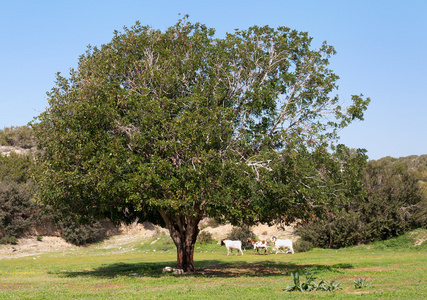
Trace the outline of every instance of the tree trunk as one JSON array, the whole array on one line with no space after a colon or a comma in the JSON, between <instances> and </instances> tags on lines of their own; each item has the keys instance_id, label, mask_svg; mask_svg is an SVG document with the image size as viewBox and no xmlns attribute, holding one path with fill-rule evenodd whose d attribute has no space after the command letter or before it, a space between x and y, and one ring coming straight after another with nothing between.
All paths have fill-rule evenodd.
<instances>
[{"instance_id":1,"label":"tree trunk","mask_svg":"<svg viewBox=\"0 0 427 300\"><path fill-rule=\"evenodd\" d=\"M177 261L176 268L184 270L184 272L195 272L194 259L194 248L197 238L199 231L198 225L201 219L201 216L194 217L190 217L182 215L171 216L164 212L160 212L170 232L170 235L176 246L177 250Z\"/></svg>"}]
</instances>

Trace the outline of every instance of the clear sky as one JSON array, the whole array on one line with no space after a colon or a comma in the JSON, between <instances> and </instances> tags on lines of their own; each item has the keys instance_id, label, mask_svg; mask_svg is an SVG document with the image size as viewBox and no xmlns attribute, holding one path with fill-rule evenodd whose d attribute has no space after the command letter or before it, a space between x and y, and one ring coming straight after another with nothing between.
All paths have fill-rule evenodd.
<instances>
[{"instance_id":1,"label":"clear sky","mask_svg":"<svg viewBox=\"0 0 427 300\"><path fill-rule=\"evenodd\" d=\"M315 49L325 40L336 48L338 53L330 61L330 66L340 78L338 94L348 105L352 94L361 94L370 97L372 101L365 115L365 121L352 124L341 132L341 142L352 148L367 148L370 160L388 156L396 157L427 154L427 93L427 0L398 1L394 0L271 0L217 1L115 0L0 0L0 128L25 125L47 108L46 94L54 85L56 71L66 75L70 68L76 68L79 56L85 52L87 45L99 46L112 40L114 30L122 30L123 26L131 27L138 19L143 25L164 29L175 24L180 14L190 14L190 22L199 22L216 29L219 36L238 28L245 29L253 25L285 26L302 31L307 31L314 39L312 44Z\"/></svg>"}]
</instances>

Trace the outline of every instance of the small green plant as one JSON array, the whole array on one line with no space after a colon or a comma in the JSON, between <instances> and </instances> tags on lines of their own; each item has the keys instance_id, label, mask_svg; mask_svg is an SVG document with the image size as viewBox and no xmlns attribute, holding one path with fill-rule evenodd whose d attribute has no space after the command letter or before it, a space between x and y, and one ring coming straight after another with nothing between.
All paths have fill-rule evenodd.
<instances>
[{"instance_id":1,"label":"small green plant","mask_svg":"<svg viewBox=\"0 0 427 300\"><path fill-rule=\"evenodd\" d=\"M38 235L37 234L36 240L39 242L41 242L43 238L42 236Z\"/></svg>"},{"instance_id":2,"label":"small green plant","mask_svg":"<svg viewBox=\"0 0 427 300\"><path fill-rule=\"evenodd\" d=\"M301 282L300 277L300 270L298 270L294 272L291 272L291 276L294 282L294 285L290 286L287 287L285 291L287 292L296 291L304 292L305 291L310 291L314 289L316 284L314 278L313 279L314 274L310 274L306 271L306 280L303 282Z\"/></svg>"},{"instance_id":3,"label":"small green plant","mask_svg":"<svg viewBox=\"0 0 427 300\"><path fill-rule=\"evenodd\" d=\"M343 283L339 282L337 282L333 281L329 282L322 280L319 282L318 289L319 290L333 292L337 291L338 290L342 288L338 287Z\"/></svg>"},{"instance_id":4,"label":"small green plant","mask_svg":"<svg viewBox=\"0 0 427 300\"><path fill-rule=\"evenodd\" d=\"M300 270L294 271L296 272L291 272L291 276L294 282L294 285L289 286L284 290L287 292L295 291L306 292L321 290L324 291L334 292L339 289L341 282L336 283L333 281L329 282L322 280L318 283L316 281L315 274L306 270L305 275L306 279L302 282L300 278Z\"/></svg>"},{"instance_id":5,"label":"small green plant","mask_svg":"<svg viewBox=\"0 0 427 300\"><path fill-rule=\"evenodd\" d=\"M18 239L14 236L5 236L0 239L0 244L6 244L17 245L18 243Z\"/></svg>"},{"instance_id":6,"label":"small green plant","mask_svg":"<svg viewBox=\"0 0 427 300\"><path fill-rule=\"evenodd\" d=\"M359 289L370 286L372 282L366 282L366 276L364 279L360 278L354 280L354 285L356 289Z\"/></svg>"}]
</instances>

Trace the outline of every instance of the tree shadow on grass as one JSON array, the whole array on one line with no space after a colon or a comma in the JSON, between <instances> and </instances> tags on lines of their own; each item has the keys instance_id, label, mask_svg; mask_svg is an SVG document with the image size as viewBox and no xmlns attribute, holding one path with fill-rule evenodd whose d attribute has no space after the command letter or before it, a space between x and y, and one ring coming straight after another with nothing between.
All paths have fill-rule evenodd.
<instances>
[{"instance_id":1,"label":"tree shadow on grass","mask_svg":"<svg viewBox=\"0 0 427 300\"><path fill-rule=\"evenodd\" d=\"M104 265L95 269L89 270L74 271L66 272L62 271L57 273L58 275L68 277L80 277L85 276L89 277L112 278L122 276L126 276L133 277L131 276L152 277L160 277L165 273L162 273L162 269L166 266L175 266L177 261L162 262L154 262L132 263L126 263L122 262L109 264Z\"/></svg>"},{"instance_id":2,"label":"tree shadow on grass","mask_svg":"<svg viewBox=\"0 0 427 300\"><path fill-rule=\"evenodd\" d=\"M259 277L288 276L291 272L299 269L302 270L306 269L315 272L332 272L341 273L340 269L348 269L354 267L350 264L322 265L296 264L285 262L276 262L272 261L256 262L232 261L226 262L218 260L204 260L196 262L196 272L182 275L176 275L173 273L163 273L162 270L165 266L175 266L177 261L163 262L123 263L116 263L102 266L97 269L58 273L58 275L69 277L77 277L86 276L90 277L111 278L120 276L151 277L157 278L165 276L181 276L204 277Z\"/></svg>"},{"instance_id":3,"label":"tree shadow on grass","mask_svg":"<svg viewBox=\"0 0 427 300\"><path fill-rule=\"evenodd\" d=\"M315 272L334 272L341 273L340 269L349 268L354 267L349 264L345 266L343 264L335 265L329 266L331 265L299 264L295 264L287 262L276 262L272 261L256 262L234 262L212 261L204 261L205 265L198 268L194 276L228 277L236 277L240 276L255 277L288 276L290 276L290 272L300 269L302 270L306 269Z\"/></svg>"}]
</instances>

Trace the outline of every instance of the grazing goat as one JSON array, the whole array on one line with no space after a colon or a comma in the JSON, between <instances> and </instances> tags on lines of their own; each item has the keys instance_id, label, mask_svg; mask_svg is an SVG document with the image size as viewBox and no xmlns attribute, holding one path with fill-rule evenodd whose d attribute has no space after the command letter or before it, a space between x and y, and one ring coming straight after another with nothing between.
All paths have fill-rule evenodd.
<instances>
[{"instance_id":1,"label":"grazing goat","mask_svg":"<svg viewBox=\"0 0 427 300\"><path fill-rule=\"evenodd\" d=\"M254 254L256 249L257 254L258 252L259 254L259 248L265 249L263 250L265 251L264 253L265 255L268 251L268 241L264 240L260 241L257 241L253 239L249 238L248 241L248 242L252 244L254 248Z\"/></svg>"},{"instance_id":2,"label":"grazing goat","mask_svg":"<svg viewBox=\"0 0 427 300\"><path fill-rule=\"evenodd\" d=\"M277 254L279 253L279 249L288 249L288 251L286 252L282 251L285 253L291 252L290 253L294 254L293 246L292 244L292 240L288 239L283 240L279 239L277 239L274 235L273 237L272 235L271 240L275 245L276 253Z\"/></svg>"},{"instance_id":3,"label":"grazing goat","mask_svg":"<svg viewBox=\"0 0 427 300\"><path fill-rule=\"evenodd\" d=\"M217 244L224 245L226 245L225 246L227 250L227 255L229 255L232 250L235 249L241 252L242 256L243 255L242 248L242 242L239 240L234 241L230 240L221 240L221 242ZM236 255L238 255L239 252L238 251Z\"/></svg>"}]
</instances>

